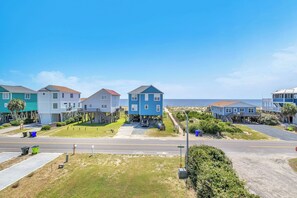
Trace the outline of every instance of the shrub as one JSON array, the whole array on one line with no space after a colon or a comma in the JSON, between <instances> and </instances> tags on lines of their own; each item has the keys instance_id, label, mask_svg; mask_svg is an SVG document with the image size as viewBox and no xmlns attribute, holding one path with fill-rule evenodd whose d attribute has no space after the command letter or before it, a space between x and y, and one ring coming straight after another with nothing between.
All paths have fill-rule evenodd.
<instances>
[{"instance_id":1,"label":"shrub","mask_svg":"<svg viewBox=\"0 0 297 198\"><path fill-rule=\"evenodd\" d=\"M58 127L65 126L67 124L64 122L57 122L56 125Z\"/></svg>"},{"instance_id":2,"label":"shrub","mask_svg":"<svg viewBox=\"0 0 297 198\"><path fill-rule=\"evenodd\" d=\"M245 188L243 183L238 177L232 167L232 162L228 159L223 151L219 149L209 146L204 145L202 146L194 146L190 147L189 154L188 168L189 178L196 191L198 197L258 197L258 196L250 194Z\"/></svg>"},{"instance_id":3,"label":"shrub","mask_svg":"<svg viewBox=\"0 0 297 198\"><path fill-rule=\"evenodd\" d=\"M6 123L1 126L5 127L8 127L13 126L9 123Z\"/></svg>"},{"instance_id":4,"label":"shrub","mask_svg":"<svg viewBox=\"0 0 297 198\"><path fill-rule=\"evenodd\" d=\"M44 126L43 125L41 129L42 131L49 130L51 129L51 126L49 125L45 125Z\"/></svg>"},{"instance_id":5,"label":"shrub","mask_svg":"<svg viewBox=\"0 0 297 198\"><path fill-rule=\"evenodd\" d=\"M18 126L23 122L20 120L14 120L9 123L13 126Z\"/></svg>"},{"instance_id":6,"label":"shrub","mask_svg":"<svg viewBox=\"0 0 297 198\"><path fill-rule=\"evenodd\" d=\"M66 125L70 124L75 122L75 119L74 118L70 118L66 120L65 121Z\"/></svg>"},{"instance_id":7,"label":"shrub","mask_svg":"<svg viewBox=\"0 0 297 198\"><path fill-rule=\"evenodd\" d=\"M216 121L212 120L209 121L203 120L202 119L199 123L199 129L203 131L205 133L211 134L215 134L219 133L219 135L222 131L222 128L220 127Z\"/></svg>"},{"instance_id":8,"label":"shrub","mask_svg":"<svg viewBox=\"0 0 297 198\"><path fill-rule=\"evenodd\" d=\"M1 126L0 125L0 129L3 129L5 127Z\"/></svg>"},{"instance_id":9,"label":"shrub","mask_svg":"<svg viewBox=\"0 0 297 198\"><path fill-rule=\"evenodd\" d=\"M219 122L218 124L220 127L222 132L237 133L242 133L243 131L239 128L238 128L234 125L233 125L229 122Z\"/></svg>"},{"instance_id":10,"label":"shrub","mask_svg":"<svg viewBox=\"0 0 297 198\"><path fill-rule=\"evenodd\" d=\"M291 131L297 131L297 126L293 125L289 125L286 129L286 130Z\"/></svg>"},{"instance_id":11,"label":"shrub","mask_svg":"<svg viewBox=\"0 0 297 198\"><path fill-rule=\"evenodd\" d=\"M192 124L190 125L189 126L189 133L195 133L195 130L201 129L200 128L199 124Z\"/></svg>"},{"instance_id":12,"label":"shrub","mask_svg":"<svg viewBox=\"0 0 297 198\"><path fill-rule=\"evenodd\" d=\"M24 121L24 124L27 124L34 123L34 119L28 118L27 117Z\"/></svg>"},{"instance_id":13,"label":"shrub","mask_svg":"<svg viewBox=\"0 0 297 198\"><path fill-rule=\"evenodd\" d=\"M258 122L259 124L272 125L277 125L279 124L279 120L277 116L276 115L262 114L260 118L259 117Z\"/></svg>"}]
</instances>

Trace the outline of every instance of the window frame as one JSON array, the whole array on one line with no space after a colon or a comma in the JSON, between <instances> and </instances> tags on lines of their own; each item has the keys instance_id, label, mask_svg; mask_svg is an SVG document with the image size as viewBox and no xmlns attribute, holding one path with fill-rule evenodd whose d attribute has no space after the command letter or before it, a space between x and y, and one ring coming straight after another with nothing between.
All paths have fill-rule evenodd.
<instances>
[{"instance_id":1,"label":"window frame","mask_svg":"<svg viewBox=\"0 0 297 198\"><path fill-rule=\"evenodd\" d=\"M10 93L8 92L3 92L2 95L2 99L5 100L9 100L10 98ZM4 97L4 96L8 96L9 97Z\"/></svg>"},{"instance_id":2,"label":"window frame","mask_svg":"<svg viewBox=\"0 0 297 198\"><path fill-rule=\"evenodd\" d=\"M52 109L54 110L58 109L58 103L52 103ZM56 105L56 108L54 108L54 105Z\"/></svg>"}]
</instances>

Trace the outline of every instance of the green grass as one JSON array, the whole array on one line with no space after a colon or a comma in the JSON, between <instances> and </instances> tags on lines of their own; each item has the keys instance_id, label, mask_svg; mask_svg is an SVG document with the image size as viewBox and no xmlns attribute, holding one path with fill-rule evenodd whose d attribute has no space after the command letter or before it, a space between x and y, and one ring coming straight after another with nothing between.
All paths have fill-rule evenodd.
<instances>
[{"instance_id":1,"label":"green grass","mask_svg":"<svg viewBox=\"0 0 297 198\"><path fill-rule=\"evenodd\" d=\"M146 133L147 136L154 137L173 137L177 136L177 134L174 130L174 125L171 120L167 113L164 113L163 120L164 125L165 123L165 131L160 131L159 129L155 128L150 128Z\"/></svg>"},{"instance_id":2,"label":"green grass","mask_svg":"<svg viewBox=\"0 0 297 198\"><path fill-rule=\"evenodd\" d=\"M295 159L290 159L289 162L289 164L296 173L297 171L297 158L293 158Z\"/></svg>"},{"instance_id":3,"label":"green grass","mask_svg":"<svg viewBox=\"0 0 297 198\"><path fill-rule=\"evenodd\" d=\"M85 123L79 124L76 123L61 127L55 128L51 130L47 131L41 131L37 134L49 136L64 137L86 138L91 137L112 137L117 133L119 128L123 125L125 121L125 117L122 117L116 122L108 124L89 124Z\"/></svg>"},{"instance_id":4,"label":"green grass","mask_svg":"<svg viewBox=\"0 0 297 198\"><path fill-rule=\"evenodd\" d=\"M64 169L65 175L61 177L55 182L42 187L43 189L36 197L46 197L50 198L63 197L90 197L88 198L97 197L151 197L155 198L160 197L189 197L184 181L177 180L177 170L179 163L179 157L169 157L169 158L154 156L111 155L96 155L92 158L85 154L82 154L71 157L69 162Z\"/></svg>"},{"instance_id":5,"label":"green grass","mask_svg":"<svg viewBox=\"0 0 297 198\"><path fill-rule=\"evenodd\" d=\"M23 132L28 132L32 129L30 128L25 128L22 130L18 129L10 131L4 134L7 134L12 135L17 134Z\"/></svg>"},{"instance_id":6,"label":"green grass","mask_svg":"<svg viewBox=\"0 0 297 198\"><path fill-rule=\"evenodd\" d=\"M222 132L223 136L226 136L232 139L236 139L253 140L266 140L271 139L273 138L267 135L254 130L246 126L241 125L237 124L236 123L236 127L240 128L243 132L244 133L232 133Z\"/></svg>"}]
</instances>

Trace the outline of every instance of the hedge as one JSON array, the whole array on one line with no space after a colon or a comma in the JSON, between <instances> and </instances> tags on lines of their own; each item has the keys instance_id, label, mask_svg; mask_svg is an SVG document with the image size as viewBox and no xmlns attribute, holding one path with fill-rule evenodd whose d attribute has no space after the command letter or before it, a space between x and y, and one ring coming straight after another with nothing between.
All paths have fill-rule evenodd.
<instances>
[{"instance_id":1,"label":"hedge","mask_svg":"<svg viewBox=\"0 0 297 198\"><path fill-rule=\"evenodd\" d=\"M204 145L200 146L194 146L190 147L189 152L188 171L189 175L189 179L193 186L196 191L197 197L201 198L224 197L244 197L253 198L258 196L249 193L245 188L244 184L238 177L232 167L232 162L228 159L223 151L214 147Z\"/></svg>"},{"instance_id":2,"label":"hedge","mask_svg":"<svg viewBox=\"0 0 297 198\"><path fill-rule=\"evenodd\" d=\"M57 122L56 125L58 127L65 126L67 124L64 122Z\"/></svg>"},{"instance_id":3,"label":"hedge","mask_svg":"<svg viewBox=\"0 0 297 198\"><path fill-rule=\"evenodd\" d=\"M1 126L5 127L8 127L13 126L9 123L6 123Z\"/></svg>"},{"instance_id":4,"label":"hedge","mask_svg":"<svg viewBox=\"0 0 297 198\"><path fill-rule=\"evenodd\" d=\"M20 120L14 120L9 123L13 126L19 126L20 125L22 121Z\"/></svg>"},{"instance_id":5,"label":"hedge","mask_svg":"<svg viewBox=\"0 0 297 198\"><path fill-rule=\"evenodd\" d=\"M45 125L44 126L43 125L41 129L42 131L49 130L51 129L51 126L49 125Z\"/></svg>"}]
</instances>

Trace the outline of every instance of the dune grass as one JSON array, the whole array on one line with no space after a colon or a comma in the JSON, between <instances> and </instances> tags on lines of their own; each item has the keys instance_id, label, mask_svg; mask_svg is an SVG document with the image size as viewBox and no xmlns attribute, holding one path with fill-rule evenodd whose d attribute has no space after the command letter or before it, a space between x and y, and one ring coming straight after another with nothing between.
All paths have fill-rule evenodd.
<instances>
[{"instance_id":1,"label":"dune grass","mask_svg":"<svg viewBox=\"0 0 297 198\"><path fill-rule=\"evenodd\" d=\"M233 139L254 140L269 140L273 139L273 138L267 135L254 130L246 126L238 124L236 124L236 127L241 129L244 132L242 133L231 133L223 132L222 134L227 137Z\"/></svg>"},{"instance_id":2,"label":"dune grass","mask_svg":"<svg viewBox=\"0 0 297 198\"><path fill-rule=\"evenodd\" d=\"M190 191L186 187L185 182L178 179L177 174L177 169L179 165L179 157L173 157L154 156L132 155L113 155L97 154L90 158L88 154L79 154L71 156L69 162L65 164L64 169L57 169L58 162L63 162L65 156L62 156L53 162L47 165L43 168L35 172L32 177L26 177L21 180L17 188L10 187L0 192L0 197L19 197L20 194L24 197L44 197L51 198L62 197L66 198L79 197L86 197L90 198L95 197L109 198L124 197L150 197L154 198L173 197L193 197Z\"/></svg>"}]
</instances>

